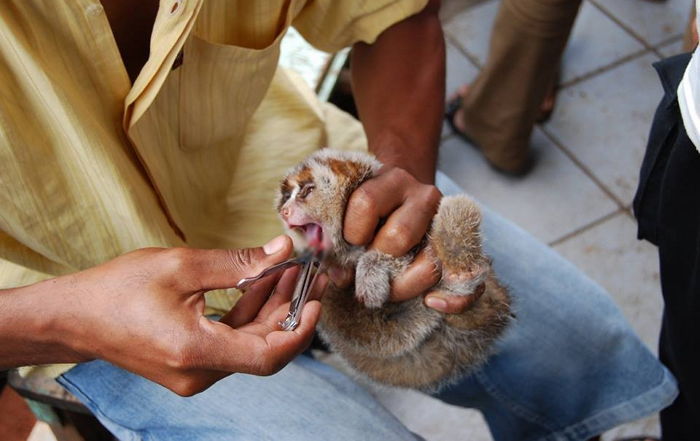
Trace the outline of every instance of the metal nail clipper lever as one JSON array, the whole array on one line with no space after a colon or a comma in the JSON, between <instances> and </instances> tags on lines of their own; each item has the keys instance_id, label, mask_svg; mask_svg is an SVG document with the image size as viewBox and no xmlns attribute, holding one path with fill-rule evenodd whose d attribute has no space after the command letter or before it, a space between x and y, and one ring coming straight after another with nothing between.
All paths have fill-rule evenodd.
<instances>
[{"instance_id":1,"label":"metal nail clipper lever","mask_svg":"<svg viewBox=\"0 0 700 441\"><path fill-rule=\"evenodd\" d=\"M297 277L296 283L290 306L290 310L285 320L279 323L282 329L288 331L294 330L298 326L303 308L314 285L315 280L321 271L322 253L309 250L299 256L271 266L265 269L260 273L255 276L241 279L236 286L238 289L243 290L247 288L255 282L267 276L277 272L282 271L296 265L302 265L302 269Z\"/></svg>"},{"instance_id":2,"label":"metal nail clipper lever","mask_svg":"<svg viewBox=\"0 0 700 441\"><path fill-rule=\"evenodd\" d=\"M310 259L303 266L298 278L290 305L290 309L284 321L279 323L282 330L291 331L297 327L300 321L302 311L305 304L317 278L322 269L322 253L312 254Z\"/></svg>"},{"instance_id":3,"label":"metal nail clipper lever","mask_svg":"<svg viewBox=\"0 0 700 441\"><path fill-rule=\"evenodd\" d=\"M286 269L296 265L303 265L310 261L313 257L313 253L311 251L307 251L297 257L292 258L280 263L270 266L255 276L241 279L236 286L237 289L241 290L245 289L255 282L269 275Z\"/></svg>"}]
</instances>

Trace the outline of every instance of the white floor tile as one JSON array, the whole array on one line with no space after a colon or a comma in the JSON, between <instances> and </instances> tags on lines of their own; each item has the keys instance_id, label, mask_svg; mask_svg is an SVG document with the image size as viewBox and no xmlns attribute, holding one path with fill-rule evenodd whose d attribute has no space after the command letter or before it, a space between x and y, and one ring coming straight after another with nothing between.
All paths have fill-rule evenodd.
<instances>
[{"instance_id":1,"label":"white floor tile","mask_svg":"<svg viewBox=\"0 0 700 441\"><path fill-rule=\"evenodd\" d=\"M637 224L627 213L619 213L610 219L578 235L555 246L556 250L579 267L587 274L603 286L612 296L634 328L648 347L656 353L657 343L663 306L660 288L657 248L647 242L636 240Z\"/></svg>"},{"instance_id":2,"label":"white floor tile","mask_svg":"<svg viewBox=\"0 0 700 441\"><path fill-rule=\"evenodd\" d=\"M428 441L453 441L459 439L474 441L491 441L492 437L480 412L475 410L448 405L439 400L411 390L389 389L376 389L373 393L382 404L386 407L413 432L419 434Z\"/></svg>"},{"instance_id":3,"label":"white floor tile","mask_svg":"<svg viewBox=\"0 0 700 441\"><path fill-rule=\"evenodd\" d=\"M646 418L621 425L604 433L601 437L601 441L616 441L627 438L642 436L647 436L659 438L661 437L658 413Z\"/></svg>"},{"instance_id":4,"label":"white floor tile","mask_svg":"<svg viewBox=\"0 0 700 441\"><path fill-rule=\"evenodd\" d=\"M451 177L470 194L524 228L546 243L553 241L616 210L617 206L540 131L536 128L532 141L538 160L534 169L525 178L509 178L498 173L489 167L480 153L457 137L452 137L444 141L440 149L439 168Z\"/></svg>"},{"instance_id":5,"label":"white floor tile","mask_svg":"<svg viewBox=\"0 0 700 441\"><path fill-rule=\"evenodd\" d=\"M479 72L478 68L472 64L470 60L452 43L448 41L446 44L446 94L447 98L454 93L462 84L471 83Z\"/></svg>"},{"instance_id":6,"label":"white floor tile","mask_svg":"<svg viewBox=\"0 0 700 441\"><path fill-rule=\"evenodd\" d=\"M563 55L561 82L565 83L608 65L629 55L643 50L644 46L626 32L597 8L588 2L584 2L579 12L567 46Z\"/></svg>"},{"instance_id":7,"label":"white floor tile","mask_svg":"<svg viewBox=\"0 0 700 441\"><path fill-rule=\"evenodd\" d=\"M651 63L657 60L656 56L650 54L634 59L590 79L561 90L558 95L557 108L545 128L568 149L614 194L625 204L631 203L635 191L639 172L654 111L662 95L662 89Z\"/></svg>"},{"instance_id":8,"label":"white floor tile","mask_svg":"<svg viewBox=\"0 0 700 441\"><path fill-rule=\"evenodd\" d=\"M683 34L693 2L689 0L671 0L659 1L637 0L591 0L609 12L627 27L647 42L650 46L655 46L672 38Z\"/></svg>"},{"instance_id":9,"label":"white floor tile","mask_svg":"<svg viewBox=\"0 0 700 441\"><path fill-rule=\"evenodd\" d=\"M684 39L680 38L675 41L662 45L658 47L658 51L665 57L670 57L684 52L683 47L683 40Z\"/></svg>"},{"instance_id":10,"label":"white floor tile","mask_svg":"<svg viewBox=\"0 0 700 441\"><path fill-rule=\"evenodd\" d=\"M440 13L440 18L443 23L445 23L451 19L456 15L469 9L473 8L479 4L490 0L442 0L441 4Z\"/></svg>"},{"instance_id":11,"label":"white floor tile","mask_svg":"<svg viewBox=\"0 0 700 441\"><path fill-rule=\"evenodd\" d=\"M459 45L471 55L478 60L481 65L485 62L489 46L489 40L494 19L498 10L500 2L497 0L490 0L479 4L467 10L456 15L444 25L444 29Z\"/></svg>"},{"instance_id":12,"label":"white floor tile","mask_svg":"<svg viewBox=\"0 0 700 441\"><path fill-rule=\"evenodd\" d=\"M446 44L446 99L450 98L462 84L471 83L478 73L478 70L470 61L455 45L448 41ZM447 123L443 121L442 133L441 137L444 138L452 133Z\"/></svg>"}]
</instances>

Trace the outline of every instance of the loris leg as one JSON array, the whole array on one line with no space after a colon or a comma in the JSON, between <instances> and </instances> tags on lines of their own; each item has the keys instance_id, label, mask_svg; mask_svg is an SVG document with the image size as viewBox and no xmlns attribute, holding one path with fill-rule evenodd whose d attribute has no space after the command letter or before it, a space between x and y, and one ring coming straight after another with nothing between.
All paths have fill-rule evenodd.
<instances>
[{"instance_id":1,"label":"loris leg","mask_svg":"<svg viewBox=\"0 0 700 441\"><path fill-rule=\"evenodd\" d=\"M443 276L439 288L444 289L458 295L469 295L486 280L490 269L490 263L487 257L483 254L480 230L481 215L477 205L467 196L461 195L443 198L437 214L434 219L430 235L430 244L436 256L441 261Z\"/></svg>"},{"instance_id":2,"label":"loris leg","mask_svg":"<svg viewBox=\"0 0 700 441\"><path fill-rule=\"evenodd\" d=\"M481 216L477 205L468 197L462 195L444 198L435 217L430 237L430 243L435 254L442 264L443 276L438 288L448 291L456 295L474 295L475 291L481 284L485 284L485 288L481 288L482 295L470 308L460 314L449 314L445 319L450 326L465 331L479 331L473 334L455 334L455 341L460 341L465 338L474 344L455 346L470 348L486 348L500 335L511 319L510 298L506 289L500 284L490 268L490 260L483 254L480 230ZM466 360L473 356L466 353L461 358Z\"/></svg>"},{"instance_id":3,"label":"loris leg","mask_svg":"<svg viewBox=\"0 0 700 441\"><path fill-rule=\"evenodd\" d=\"M400 271L406 264L403 259L398 259L394 257L375 250L370 250L361 256L356 267L356 289L355 294L357 299L363 303L367 308L376 308L380 307L389 299L391 287L391 278Z\"/></svg>"}]
</instances>

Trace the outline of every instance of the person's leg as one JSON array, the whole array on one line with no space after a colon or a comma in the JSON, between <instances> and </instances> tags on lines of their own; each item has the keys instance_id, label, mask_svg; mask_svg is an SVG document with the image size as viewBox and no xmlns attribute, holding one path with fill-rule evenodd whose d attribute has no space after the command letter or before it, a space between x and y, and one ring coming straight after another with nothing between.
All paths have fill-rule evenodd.
<instances>
[{"instance_id":1,"label":"person's leg","mask_svg":"<svg viewBox=\"0 0 700 441\"><path fill-rule=\"evenodd\" d=\"M661 412L662 433L665 441L700 439L700 154L688 137L678 114L679 132L669 152L661 187L658 223L658 241L662 292L665 305L660 342L660 357L678 379L680 394L673 404Z\"/></svg>"},{"instance_id":2,"label":"person's leg","mask_svg":"<svg viewBox=\"0 0 700 441\"><path fill-rule=\"evenodd\" d=\"M475 141L491 164L500 169L510 172L517 172L529 163L529 139L544 98L556 79L561 57L580 5L581 0L502 0L492 31L490 48L485 65L463 100L461 112L456 115L461 120L455 123L464 127L466 135Z\"/></svg>"},{"instance_id":3,"label":"person's leg","mask_svg":"<svg viewBox=\"0 0 700 441\"><path fill-rule=\"evenodd\" d=\"M195 440L199 441L242 440L407 440L416 439L403 425L366 392L347 377L330 367L305 356L301 356L277 374L266 378L236 373L220 381L205 391L192 397L181 397L154 383L102 361L95 361L77 366L59 378L59 382L86 404L104 425L121 440Z\"/></svg>"},{"instance_id":4,"label":"person's leg","mask_svg":"<svg viewBox=\"0 0 700 441\"><path fill-rule=\"evenodd\" d=\"M678 399L661 413L663 439L668 441L700 439L700 155L683 130L679 135L669 155L665 178L662 185L661 202L659 217L659 249L661 281L665 307L660 343L660 357L678 379L680 391Z\"/></svg>"},{"instance_id":5,"label":"person's leg","mask_svg":"<svg viewBox=\"0 0 700 441\"><path fill-rule=\"evenodd\" d=\"M498 351L484 368L437 395L446 402L482 410L496 440L580 440L588 438L621 422L637 418L662 408L672 400L676 393L674 381L635 336L605 293L568 263L526 233L484 208L485 249L493 259L496 272L501 280L509 286L515 302L516 322L499 345ZM212 440L227 439L348 439L406 440L414 437L393 416L353 382L332 368L305 357L300 357L271 378L233 374L195 397L183 398L147 380L100 361L83 364L65 373L58 381L86 404L105 426L122 439ZM444 193L463 192L439 174L438 183Z\"/></svg>"},{"instance_id":6,"label":"person's leg","mask_svg":"<svg viewBox=\"0 0 700 441\"><path fill-rule=\"evenodd\" d=\"M456 384L435 395L448 403L467 407L475 407L482 411L496 440L585 440L617 425L658 411L670 403L677 394L674 379L638 338L606 292L553 250L487 208L482 206L483 218L482 225L485 252L492 258L496 276L508 287L513 298L516 319L485 366ZM445 194L460 193L461 189L442 174L438 174L438 186Z\"/></svg>"},{"instance_id":7,"label":"person's leg","mask_svg":"<svg viewBox=\"0 0 700 441\"><path fill-rule=\"evenodd\" d=\"M677 378L680 392L673 404L661 412L661 427L664 441L679 441L700 438L700 154L687 135L682 119L677 99L678 86L691 59L691 54L687 53L668 58L654 64L665 93L656 111L648 139L647 149L641 169L638 189L634 202L634 209L638 222L638 237L659 246L661 285L665 306L659 348L660 358Z\"/></svg>"}]
</instances>

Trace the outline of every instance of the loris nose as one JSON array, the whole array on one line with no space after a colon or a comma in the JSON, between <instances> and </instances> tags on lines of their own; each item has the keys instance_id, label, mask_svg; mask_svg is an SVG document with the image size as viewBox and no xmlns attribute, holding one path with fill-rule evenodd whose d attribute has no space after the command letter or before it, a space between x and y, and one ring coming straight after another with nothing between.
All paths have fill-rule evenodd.
<instances>
[{"instance_id":1,"label":"loris nose","mask_svg":"<svg viewBox=\"0 0 700 441\"><path fill-rule=\"evenodd\" d=\"M290 209L287 207L286 207L282 209L281 214L286 220L290 215Z\"/></svg>"}]
</instances>

